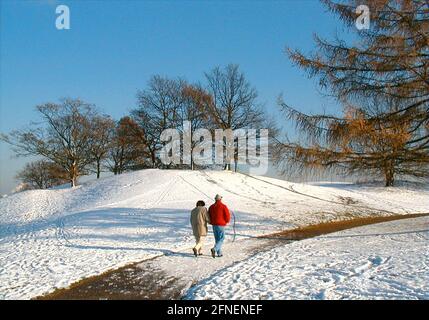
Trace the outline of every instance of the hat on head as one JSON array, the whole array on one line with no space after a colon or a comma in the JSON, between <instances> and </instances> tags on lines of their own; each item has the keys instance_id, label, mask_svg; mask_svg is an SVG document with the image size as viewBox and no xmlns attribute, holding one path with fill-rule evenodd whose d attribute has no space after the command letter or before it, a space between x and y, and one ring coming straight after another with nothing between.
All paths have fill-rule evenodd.
<instances>
[{"instance_id":1,"label":"hat on head","mask_svg":"<svg viewBox=\"0 0 429 320\"><path fill-rule=\"evenodd\" d=\"M222 196L218 194L216 194L215 199L217 201L222 199Z\"/></svg>"}]
</instances>

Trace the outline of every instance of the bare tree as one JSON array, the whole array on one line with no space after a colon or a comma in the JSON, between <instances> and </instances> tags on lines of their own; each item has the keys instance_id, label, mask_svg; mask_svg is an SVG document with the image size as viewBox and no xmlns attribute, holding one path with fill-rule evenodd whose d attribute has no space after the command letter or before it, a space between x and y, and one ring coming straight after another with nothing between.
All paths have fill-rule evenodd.
<instances>
[{"instance_id":1,"label":"bare tree","mask_svg":"<svg viewBox=\"0 0 429 320\"><path fill-rule=\"evenodd\" d=\"M124 171L138 169L147 167L147 160L149 155L146 147L145 140L144 131L134 120L129 117L123 117L118 123L114 131L108 155L107 166L115 175L124 173Z\"/></svg>"},{"instance_id":2,"label":"bare tree","mask_svg":"<svg viewBox=\"0 0 429 320\"><path fill-rule=\"evenodd\" d=\"M14 150L18 156L27 156L32 155L41 156L53 162L62 168L67 172L71 186L76 186L78 177L87 173L88 166L94 161L91 155L91 120L95 113L93 105L84 102L78 99L63 99L60 104L50 103L43 104L36 107L42 118L41 126L25 130L18 130L14 131L8 135L2 135L0 139L12 145Z\"/></svg>"},{"instance_id":3,"label":"bare tree","mask_svg":"<svg viewBox=\"0 0 429 320\"><path fill-rule=\"evenodd\" d=\"M161 149L163 145L161 139L161 133L166 129L171 128L176 126L180 120L180 111L183 101L182 89L185 82L179 79L175 80L155 75L149 81L147 89L141 90L137 93L138 107L131 112L133 119L143 128L145 133L146 145L151 155L152 167L155 167L159 165L158 153Z\"/></svg>"},{"instance_id":4,"label":"bare tree","mask_svg":"<svg viewBox=\"0 0 429 320\"><path fill-rule=\"evenodd\" d=\"M206 108L212 104L212 98L204 89L199 86L195 85L186 85L182 87L183 102L181 110L181 115L180 119L183 124L186 120L189 125L186 129L189 136L190 143L189 147L190 155L190 162L191 170L194 170L193 152L196 145L198 141L194 141L193 133L198 129L207 126L207 122L209 118L206 112Z\"/></svg>"},{"instance_id":5,"label":"bare tree","mask_svg":"<svg viewBox=\"0 0 429 320\"><path fill-rule=\"evenodd\" d=\"M67 172L62 168L56 164L52 162L43 160L33 162L29 163L17 174L16 178L21 181L21 182L30 186L34 189L46 189L55 186L67 183L68 179Z\"/></svg>"},{"instance_id":6,"label":"bare tree","mask_svg":"<svg viewBox=\"0 0 429 320\"><path fill-rule=\"evenodd\" d=\"M212 122L214 127L221 129L244 129L249 128L256 129L260 128L264 122L264 111L257 102L258 95L256 89L253 88L239 69L238 65L231 64L222 69L219 67L214 68L211 72L205 74L207 85L207 90L212 98L212 103L208 104L206 111ZM235 165L235 171L237 168L237 152L234 155ZM230 169L230 165L226 164L224 169Z\"/></svg>"},{"instance_id":7,"label":"bare tree","mask_svg":"<svg viewBox=\"0 0 429 320\"><path fill-rule=\"evenodd\" d=\"M111 149L112 142L114 138L115 122L110 116L104 115L97 115L91 119L91 138L90 151L94 161L95 171L98 180L101 174L102 166L103 161L107 159L109 150Z\"/></svg>"}]
</instances>

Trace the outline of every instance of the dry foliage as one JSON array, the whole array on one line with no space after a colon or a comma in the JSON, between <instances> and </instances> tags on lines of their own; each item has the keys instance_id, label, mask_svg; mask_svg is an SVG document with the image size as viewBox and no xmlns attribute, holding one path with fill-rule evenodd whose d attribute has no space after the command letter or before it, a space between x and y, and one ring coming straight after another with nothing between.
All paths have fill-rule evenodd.
<instances>
[{"instance_id":1,"label":"dry foliage","mask_svg":"<svg viewBox=\"0 0 429 320\"><path fill-rule=\"evenodd\" d=\"M279 104L288 119L294 121L297 127L306 138L305 142L300 143L280 142L276 145L275 154L277 162L291 168L299 168L303 170L316 170L323 169L346 173L363 172L383 175L387 186L393 185L396 174L418 177L427 177L429 173L429 22L429 5L427 1L396 0L370 1L371 25L369 30L357 32L360 38L359 45L351 46L338 39L327 41L316 36L317 53L306 55L297 50L287 49L290 59L311 76L319 79L320 86L344 105L343 116L323 115L306 115L291 107L280 97ZM361 3L353 0L338 2L323 0L328 9L337 14L357 33L354 23L356 18L355 7Z\"/></svg>"}]
</instances>

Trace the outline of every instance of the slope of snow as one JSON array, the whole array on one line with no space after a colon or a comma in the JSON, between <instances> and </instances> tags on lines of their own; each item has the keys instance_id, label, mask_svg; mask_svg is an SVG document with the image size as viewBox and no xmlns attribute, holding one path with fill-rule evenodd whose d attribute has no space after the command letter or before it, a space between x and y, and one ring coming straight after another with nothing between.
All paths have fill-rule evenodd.
<instances>
[{"instance_id":1,"label":"slope of snow","mask_svg":"<svg viewBox=\"0 0 429 320\"><path fill-rule=\"evenodd\" d=\"M189 292L187 298L191 299L429 299L429 216L417 218L393 221L348 230L297 242L261 253L234 265L201 282Z\"/></svg>"},{"instance_id":2,"label":"slope of snow","mask_svg":"<svg viewBox=\"0 0 429 320\"><path fill-rule=\"evenodd\" d=\"M72 189L39 190L27 191L0 199L0 299L29 298L49 292L56 288L65 287L78 280L110 269L165 253L171 250L182 250L190 247L194 240L189 228L189 212L201 198L209 205L216 193L220 193L236 217L237 240L247 237L333 219L343 219L355 216L429 211L429 190L366 188L349 185L314 185L296 184L285 181L263 177L253 177L231 172L158 170L154 169L140 171L93 181ZM232 228L228 228L227 235L231 240Z\"/></svg>"}]
</instances>

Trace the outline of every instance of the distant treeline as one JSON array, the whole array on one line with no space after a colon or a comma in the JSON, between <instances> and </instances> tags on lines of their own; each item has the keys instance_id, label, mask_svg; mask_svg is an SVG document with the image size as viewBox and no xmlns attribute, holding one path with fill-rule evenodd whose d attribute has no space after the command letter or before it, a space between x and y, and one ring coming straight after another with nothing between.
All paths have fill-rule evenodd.
<instances>
[{"instance_id":1,"label":"distant treeline","mask_svg":"<svg viewBox=\"0 0 429 320\"><path fill-rule=\"evenodd\" d=\"M36 107L42 119L42 123L25 130L17 130L2 136L3 140L11 144L17 155L21 156L36 155L46 159L28 164L18 175L19 179L33 188L46 188L69 181L72 187L76 185L79 176L95 173L98 179L103 170L109 170L116 175L127 171L148 168L194 168L196 164L184 165L163 164L160 160L159 153L164 145L160 134L165 130L171 128L182 128L183 121L189 121L192 132L199 128L205 128L210 130L221 129L261 128L269 126L274 127L257 101L257 92L249 83L237 65L229 65L222 69L218 67L205 74L205 85L191 84L181 78L171 79L155 75L149 80L146 88L137 92L137 107L127 116L115 121L109 115L101 114L95 105L76 99L66 98L57 103L47 103ZM231 169L226 164L225 169ZM193 142L192 147L198 142Z\"/></svg>"}]
</instances>

